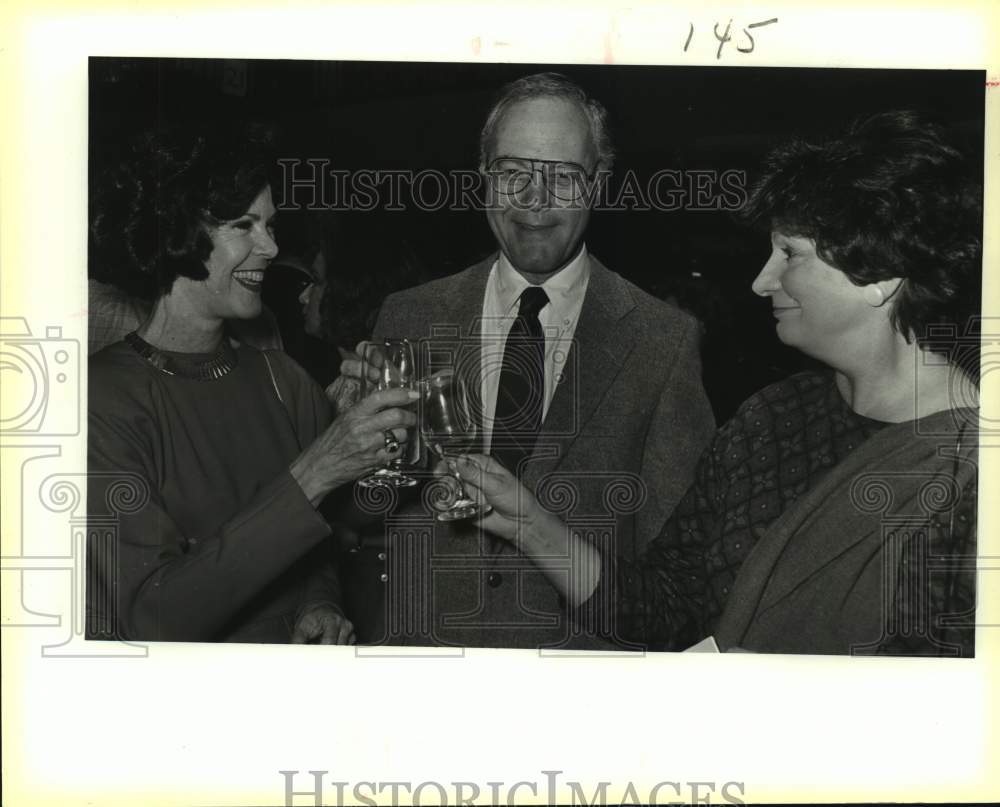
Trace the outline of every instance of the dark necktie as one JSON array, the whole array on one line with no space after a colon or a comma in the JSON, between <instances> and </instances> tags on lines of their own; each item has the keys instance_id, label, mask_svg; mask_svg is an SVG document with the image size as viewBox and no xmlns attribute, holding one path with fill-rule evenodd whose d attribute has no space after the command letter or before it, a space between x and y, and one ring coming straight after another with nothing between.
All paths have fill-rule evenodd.
<instances>
[{"instance_id":1,"label":"dark necktie","mask_svg":"<svg viewBox=\"0 0 1000 807\"><path fill-rule=\"evenodd\" d=\"M537 314L549 301L546 292L540 286L530 286L521 293L518 315L507 336L499 384L492 435L491 454L498 459L512 472L517 472L518 465L533 449L541 426L544 403L545 375L544 363L545 342L543 329Z\"/></svg>"}]
</instances>

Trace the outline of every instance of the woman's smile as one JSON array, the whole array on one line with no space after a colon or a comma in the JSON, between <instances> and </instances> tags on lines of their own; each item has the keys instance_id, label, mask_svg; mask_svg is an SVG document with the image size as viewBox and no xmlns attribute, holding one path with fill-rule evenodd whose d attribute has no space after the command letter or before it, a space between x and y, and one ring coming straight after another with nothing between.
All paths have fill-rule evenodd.
<instances>
[{"instance_id":1,"label":"woman's smile","mask_svg":"<svg viewBox=\"0 0 1000 807\"><path fill-rule=\"evenodd\" d=\"M235 281L248 290L256 294L261 292L264 276L264 270L233 270L232 277Z\"/></svg>"}]
</instances>

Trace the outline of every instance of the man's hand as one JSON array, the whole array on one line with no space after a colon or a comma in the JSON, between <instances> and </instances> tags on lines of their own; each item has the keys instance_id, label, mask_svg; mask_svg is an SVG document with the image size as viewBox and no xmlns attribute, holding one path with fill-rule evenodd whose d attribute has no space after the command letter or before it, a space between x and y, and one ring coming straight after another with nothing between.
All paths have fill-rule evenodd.
<instances>
[{"instance_id":1,"label":"man's hand","mask_svg":"<svg viewBox=\"0 0 1000 807\"><path fill-rule=\"evenodd\" d=\"M373 384L377 384L380 378L380 373L385 361L381 346L374 342L363 341L358 343L354 352L344 354L340 369L341 376L350 379L361 385L363 371L367 371L367 380ZM366 361L361 361L364 356Z\"/></svg>"},{"instance_id":2,"label":"man's hand","mask_svg":"<svg viewBox=\"0 0 1000 807\"><path fill-rule=\"evenodd\" d=\"M299 616L292 634L291 643L296 644L308 643L317 644L354 644L356 640L353 624L330 604L321 603L307 607Z\"/></svg>"},{"instance_id":3,"label":"man's hand","mask_svg":"<svg viewBox=\"0 0 1000 807\"><path fill-rule=\"evenodd\" d=\"M334 417L338 417L350 409L361 398L361 385L358 380L341 374L325 389L325 393L332 406Z\"/></svg>"}]
</instances>

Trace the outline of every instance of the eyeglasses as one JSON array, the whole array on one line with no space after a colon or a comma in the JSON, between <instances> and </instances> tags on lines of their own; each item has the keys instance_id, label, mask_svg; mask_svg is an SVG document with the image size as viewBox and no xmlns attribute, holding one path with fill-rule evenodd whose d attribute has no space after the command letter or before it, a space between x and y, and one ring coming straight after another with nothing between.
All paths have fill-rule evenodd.
<instances>
[{"instance_id":1,"label":"eyeglasses","mask_svg":"<svg viewBox=\"0 0 1000 807\"><path fill-rule=\"evenodd\" d=\"M540 174L547 190L556 198L563 201L575 201L581 198L587 193L595 175L587 172L585 168L577 163L509 157L498 157L489 164L487 172L497 192L510 197L521 192Z\"/></svg>"}]
</instances>

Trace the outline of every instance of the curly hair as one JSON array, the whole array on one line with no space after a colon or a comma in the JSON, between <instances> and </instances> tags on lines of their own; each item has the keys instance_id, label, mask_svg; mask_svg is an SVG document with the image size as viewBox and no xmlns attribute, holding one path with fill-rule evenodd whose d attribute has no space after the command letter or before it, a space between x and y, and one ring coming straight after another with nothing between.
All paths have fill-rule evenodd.
<instances>
[{"instance_id":1,"label":"curly hair","mask_svg":"<svg viewBox=\"0 0 1000 807\"><path fill-rule=\"evenodd\" d=\"M179 276L201 281L209 276L205 264L212 250L211 228L242 216L270 182L273 162L270 158L271 129L263 125L232 125L207 128L175 127L146 132L134 140L127 156L93 173L89 254L90 276L148 300L167 294Z\"/></svg>"},{"instance_id":2,"label":"curly hair","mask_svg":"<svg viewBox=\"0 0 1000 807\"><path fill-rule=\"evenodd\" d=\"M480 170L485 170L493 148L497 128L508 108L515 103L536 98L556 98L575 103L585 115L589 123L591 139L598 156L597 169L610 173L613 166L615 154L609 130L606 110L601 103L587 95L585 91L562 74L551 72L544 72L523 77L506 85L501 89L481 131L479 146Z\"/></svg>"},{"instance_id":3,"label":"curly hair","mask_svg":"<svg viewBox=\"0 0 1000 807\"><path fill-rule=\"evenodd\" d=\"M891 322L909 343L926 335L930 326L940 324L955 327L959 336L966 334L970 318L979 313L981 290L982 191L962 153L946 143L941 130L910 111L880 113L855 123L842 137L818 143L796 140L774 149L766 159L763 175L755 184L740 215L744 220L783 234L813 239L818 257L843 272L854 284L863 285L894 278L904 279L892 301Z\"/></svg>"}]
</instances>

